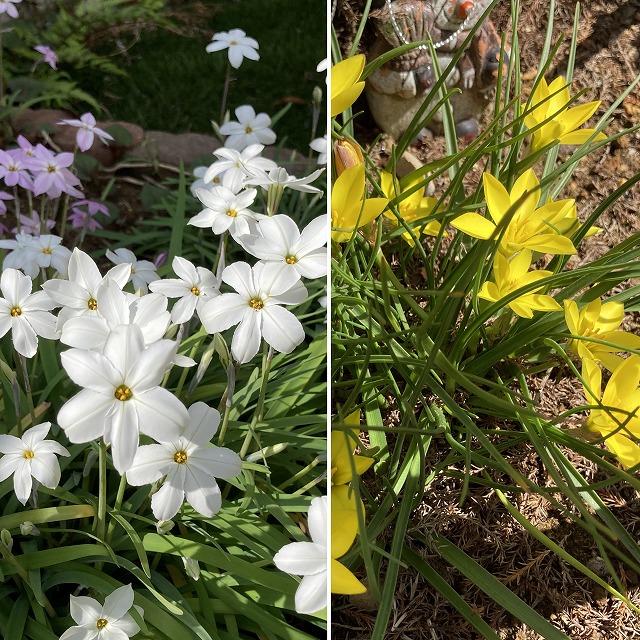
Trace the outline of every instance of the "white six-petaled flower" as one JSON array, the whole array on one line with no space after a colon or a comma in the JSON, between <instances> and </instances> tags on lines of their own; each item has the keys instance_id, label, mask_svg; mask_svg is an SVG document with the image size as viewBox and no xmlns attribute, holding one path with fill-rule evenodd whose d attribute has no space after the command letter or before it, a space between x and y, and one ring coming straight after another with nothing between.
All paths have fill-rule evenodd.
<instances>
[{"instance_id":1,"label":"white six-petaled flower","mask_svg":"<svg viewBox=\"0 0 640 640\"><path fill-rule=\"evenodd\" d=\"M172 267L179 279L169 279L157 280L149 284L150 291L162 294L170 298L175 297L181 298L175 302L171 312L171 321L177 324L189 321L195 312L200 310L206 301L211 298L219 295L219 284L213 272L203 267L196 267L189 261L176 255L172 263Z\"/></svg>"},{"instance_id":2,"label":"white six-petaled flower","mask_svg":"<svg viewBox=\"0 0 640 640\"><path fill-rule=\"evenodd\" d=\"M327 605L328 565L328 529L327 496L312 498L308 513L308 527L312 542L294 542L282 547L274 557L273 561L277 568L290 574L304 576L296 591L295 598L295 607L297 612L305 614L312 614L324 609Z\"/></svg>"},{"instance_id":3,"label":"white six-petaled flower","mask_svg":"<svg viewBox=\"0 0 640 640\"><path fill-rule=\"evenodd\" d=\"M142 330L135 324L117 326L108 336L102 353L79 349L71 349L61 354L62 365L71 379L83 389L63 405L58 414L58 422L71 442L82 443L102 438L111 445L114 466L121 475L130 468L138 448L139 432L165 442L178 438L189 419L186 408L171 392L159 386L165 372L175 357L176 344L169 340L160 340L145 348Z\"/></svg>"},{"instance_id":4,"label":"white six-petaled flower","mask_svg":"<svg viewBox=\"0 0 640 640\"><path fill-rule=\"evenodd\" d=\"M254 39L246 36L246 33L240 29L233 29L228 32L220 32L213 35L211 43L207 45L206 52L215 52L228 48L228 58L231 65L236 69L240 67L245 57L251 60L258 61L260 56L258 52L259 46L258 42Z\"/></svg>"},{"instance_id":5,"label":"white six-petaled flower","mask_svg":"<svg viewBox=\"0 0 640 640\"><path fill-rule=\"evenodd\" d=\"M44 439L51 427L51 423L46 422L28 429L21 438L10 435L0 435L0 453L4 454L0 461L0 483L13 474L14 490L19 501L25 505L31 493L32 487L32 477L47 488L54 489L60 481L61 471L56 455L69 456L67 449L55 441Z\"/></svg>"},{"instance_id":6,"label":"white six-petaled flower","mask_svg":"<svg viewBox=\"0 0 640 640\"><path fill-rule=\"evenodd\" d=\"M300 281L298 272L287 268L286 264L268 263L258 263L252 267L244 262L236 262L226 267L221 276L222 281L235 289L236 293L224 293L208 301L203 307L199 315L205 329L209 334L218 333L238 324L232 339L231 352L238 363L247 363L257 354L262 338L277 351L290 354L304 340L305 334L302 325L295 315L281 305L299 304L307 298L307 291Z\"/></svg>"},{"instance_id":7,"label":"white six-petaled flower","mask_svg":"<svg viewBox=\"0 0 640 640\"><path fill-rule=\"evenodd\" d=\"M250 145L255 144L270 145L276 141L276 135L269 127L271 120L266 113L262 113L256 114L254 108L249 105L242 105L235 110L237 121L231 121L224 124L218 129L223 136L228 136L225 141L225 147L241 151Z\"/></svg>"},{"instance_id":8,"label":"white six-petaled flower","mask_svg":"<svg viewBox=\"0 0 640 640\"><path fill-rule=\"evenodd\" d=\"M223 147L213 152L219 159L210 165L204 174L203 178L205 185L217 177L221 178L221 185L237 194L242 189L244 180L253 176L260 171L265 172L276 168L276 163L270 159L261 157L264 146L260 144L252 144L241 151Z\"/></svg>"},{"instance_id":9,"label":"white six-petaled flower","mask_svg":"<svg viewBox=\"0 0 640 640\"><path fill-rule=\"evenodd\" d=\"M197 190L196 195L206 208L188 221L191 225L205 228L210 227L215 234L221 234L227 231L235 238L252 232L255 228L255 223L261 214L257 214L249 209L255 199L257 193L256 189L247 189L237 194L221 185L208 191L203 189Z\"/></svg>"},{"instance_id":10,"label":"white six-petaled flower","mask_svg":"<svg viewBox=\"0 0 640 640\"><path fill-rule=\"evenodd\" d=\"M264 261L277 262L281 263L296 271L300 276L308 278L317 278L325 276L328 270L327 259L327 251L324 246L327 240L326 231L329 218L325 214L310 222L301 233L296 224L291 218L285 215L276 215L259 220L258 227L261 236L250 235L241 237L241 244L249 253Z\"/></svg>"},{"instance_id":11,"label":"white six-petaled flower","mask_svg":"<svg viewBox=\"0 0 640 640\"><path fill-rule=\"evenodd\" d=\"M130 278L135 291L140 291L145 295L148 291L147 284L158 279L156 271L156 267L153 262L146 260L138 260L134 253L130 250L125 248L119 248L114 251L106 250L106 257L115 264L122 264L127 263L131 265L131 273Z\"/></svg>"},{"instance_id":12,"label":"white six-petaled flower","mask_svg":"<svg viewBox=\"0 0 640 640\"><path fill-rule=\"evenodd\" d=\"M300 178L290 175L283 167L278 167L268 172L260 172L253 176L246 179L244 185L258 185L267 190L274 188L282 189L287 188L307 193L320 193L323 191L317 187L311 186L310 183L317 179L323 173L324 169L318 169L307 176Z\"/></svg>"},{"instance_id":13,"label":"white six-petaled flower","mask_svg":"<svg viewBox=\"0 0 640 640\"><path fill-rule=\"evenodd\" d=\"M76 142L80 151L85 152L93 145L94 137L97 136L103 144L108 144L107 140L115 140L109 133L97 127L95 117L90 113L85 113L78 119L69 119L63 120L57 123L58 125L63 124L78 128L76 136Z\"/></svg>"},{"instance_id":14,"label":"white six-petaled flower","mask_svg":"<svg viewBox=\"0 0 640 640\"><path fill-rule=\"evenodd\" d=\"M203 402L197 402L188 409L190 421L183 434L174 440L140 447L131 467L126 474L127 482L135 486L150 484L165 476L162 486L152 497L151 504L154 516L159 520L169 520L177 514L185 498L193 508L205 517L210 517L221 509L221 493L215 478L229 478L237 476L241 471L242 463L240 457L230 449L209 444L216 432L220 421L220 415L218 411L209 407Z\"/></svg>"},{"instance_id":15,"label":"white six-petaled flower","mask_svg":"<svg viewBox=\"0 0 640 640\"><path fill-rule=\"evenodd\" d=\"M70 596L70 614L77 625L70 628L62 634L59 640L125 640L137 634L140 628L129 613L133 606L142 618L143 608L133 604L134 594L131 584L127 584L117 589L107 596L103 605L94 599L86 596Z\"/></svg>"},{"instance_id":16,"label":"white six-petaled flower","mask_svg":"<svg viewBox=\"0 0 640 640\"><path fill-rule=\"evenodd\" d=\"M17 352L23 356L29 358L33 357L37 350L38 336L54 339L56 319L49 311L56 306L43 290L32 293L32 281L30 277L14 269L5 269L0 278L0 288L4 297L0 299L0 338L11 330L13 345Z\"/></svg>"}]
</instances>

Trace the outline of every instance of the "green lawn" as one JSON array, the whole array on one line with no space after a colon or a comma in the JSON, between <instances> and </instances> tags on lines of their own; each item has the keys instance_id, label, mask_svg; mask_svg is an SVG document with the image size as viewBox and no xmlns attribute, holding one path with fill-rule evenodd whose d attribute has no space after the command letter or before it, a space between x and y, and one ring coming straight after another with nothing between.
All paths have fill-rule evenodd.
<instances>
[{"instance_id":1,"label":"green lawn","mask_svg":"<svg viewBox=\"0 0 640 640\"><path fill-rule=\"evenodd\" d=\"M127 77L78 75L82 88L98 98L112 117L137 123L145 128L173 132L192 132L211 133L211 119L218 119L227 60L226 52L206 53L205 48L214 32L240 28L259 42L261 59L257 62L245 60L239 70L234 70L228 105L232 109L243 104L251 104L255 109L273 115L292 97L292 108L275 127L279 143L286 137L285 145L305 152L309 147L311 124L311 95L315 85L325 88L323 74L316 73L316 64L326 56L326 3L322 0L252 0L217 2L209 0L202 3L213 12L208 24L201 25L204 31L210 26L207 36L185 37L157 29L143 34L139 42L124 55L114 59L127 73ZM317 135L325 134L322 113ZM186 11L190 3L181 3L179 7Z\"/></svg>"}]
</instances>

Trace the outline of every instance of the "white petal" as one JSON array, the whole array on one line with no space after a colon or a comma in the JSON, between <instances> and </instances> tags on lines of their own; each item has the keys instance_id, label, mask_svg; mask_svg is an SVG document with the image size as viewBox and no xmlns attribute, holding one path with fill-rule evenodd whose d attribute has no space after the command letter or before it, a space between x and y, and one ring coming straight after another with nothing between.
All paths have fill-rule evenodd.
<instances>
[{"instance_id":1,"label":"white petal","mask_svg":"<svg viewBox=\"0 0 640 640\"><path fill-rule=\"evenodd\" d=\"M320 573L327 570L327 548L312 542L295 542L284 546L280 550L274 557L273 561L277 568L289 574L306 576Z\"/></svg>"},{"instance_id":2,"label":"white petal","mask_svg":"<svg viewBox=\"0 0 640 640\"><path fill-rule=\"evenodd\" d=\"M88 291L95 291L102 278L99 270L93 259L87 254L76 247L73 251L68 266L69 280L72 281L82 288Z\"/></svg>"},{"instance_id":3,"label":"white petal","mask_svg":"<svg viewBox=\"0 0 640 640\"><path fill-rule=\"evenodd\" d=\"M160 280L150 283L149 288L153 293L160 293L170 298L175 297L182 297L190 293L190 287L188 283L182 280L176 279L168 279L164 280Z\"/></svg>"},{"instance_id":4,"label":"white petal","mask_svg":"<svg viewBox=\"0 0 640 640\"><path fill-rule=\"evenodd\" d=\"M70 614L74 621L80 625L87 626L91 624L95 625L96 621L101 617L102 607L95 599L85 596L70 596Z\"/></svg>"},{"instance_id":5,"label":"white petal","mask_svg":"<svg viewBox=\"0 0 640 640\"><path fill-rule=\"evenodd\" d=\"M187 410L177 397L166 389L158 387L135 397L135 404L138 415L141 432L161 442L173 442L180 436L188 423L189 417Z\"/></svg>"},{"instance_id":6,"label":"white petal","mask_svg":"<svg viewBox=\"0 0 640 640\"><path fill-rule=\"evenodd\" d=\"M176 301L171 312L171 319L176 324L181 324L187 322L192 318L198 304L199 298L188 291L186 296L183 297Z\"/></svg>"},{"instance_id":7,"label":"white petal","mask_svg":"<svg viewBox=\"0 0 640 640\"><path fill-rule=\"evenodd\" d=\"M326 570L324 572L313 575L305 576L302 580L296 591L295 598L295 605L297 613L308 614L315 613L327 607L327 581L328 575Z\"/></svg>"},{"instance_id":8,"label":"white petal","mask_svg":"<svg viewBox=\"0 0 640 640\"><path fill-rule=\"evenodd\" d=\"M231 351L235 359L241 364L248 362L256 355L259 349L261 340L261 317L263 312L247 309L244 313L241 321L235 331L232 340Z\"/></svg>"},{"instance_id":9,"label":"white petal","mask_svg":"<svg viewBox=\"0 0 640 640\"><path fill-rule=\"evenodd\" d=\"M0 462L0 482L2 482L13 474L24 462L23 449L21 449L20 453L13 453L3 456Z\"/></svg>"},{"instance_id":10,"label":"white petal","mask_svg":"<svg viewBox=\"0 0 640 640\"><path fill-rule=\"evenodd\" d=\"M124 633L127 638L133 637L137 633L139 632L140 628L134 620L129 614L126 614L118 620L112 623L110 627L112 631L115 629Z\"/></svg>"},{"instance_id":11,"label":"white petal","mask_svg":"<svg viewBox=\"0 0 640 640\"><path fill-rule=\"evenodd\" d=\"M86 310L89 297L87 290L75 282L58 279L53 279L43 283L42 287L52 300L59 304L77 309Z\"/></svg>"},{"instance_id":12,"label":"white petal","mask_svg":"<svg viewBox=\"0 0 640 640\"><path fill-rule=\"evenodd\" d=\"M115 410L110 416L110 437L113 461L114 466L121 476L131 467L137 451L139 439L139 421L135 403L131 400L124 401L116 401L115 405Z\"/></svg>"},{"instance_id":13,"label":"white petal","mask_svg":"<svg viewBox=\"0 0 640 640\"><path fill-rule=\"evenodd\" d=\"M183 434L184 438L195 444L202 445L209 443L217 431L220 421L220 414L217 410L210 407L203 402L196 402L190 406L188 410L190 421Z\"/></svg>"},{"instance_id":14,"label":"white petal","mask_svg":"<svg viewBox=\"0 0 640 640\"><path fill-rule=\"evenodd\" d=\"M35 331L24 317L14 317L11 322L12 328L12 340L14 347L18 353L28 358L33 357L37 350L38 341Z\"/></svg>"},{"instance_id":15,"label":"white petal","mask_svg":"<svg viewBox=\"0 0 640 640\"><path fill-rule=\"evenodd\" d=\"M129 379L129 372L140 360L144 354L144 339L142 331L137 325L131 324L125 324L114 327L111 332L105 344L103 352L105 358L109 361L120 376L120 382L116 382L116 386L124 380L128 386L134 387L134 381Z\"/></svg>"},{"instance_id":16,"label":"white petal","mask_svg":"<svg viewBox=\"0 0 640 640\"><path fill-rule=\"evenodd\" d=\"M304 341L305 333L302 325L295 315L286 309L277 305L273 305L264 308L262 312L263 317L262 328L262 334L266 342L276 350L282 353L290 353L300 344Z\"/></svg>"},{"instance_id":17,"label":"white petal","mask_svg":"<svg viewBox=\"0 0 640 640\"><path fill-rule=\"evenodd\" d=\"M206 517L211 517L221 509L221 492L215 480L209 476L207 484L202 484L198 482L196 477L191 474L189 469L187 469L185 487L186 499L197 512Z\"/></svg>"},{"instance_id":18,"label":"white petal","mask_svg":"<svg viewBox=\"0 0 640 640\"><path fill-rule=\"evenodd\" d=\"M248 307L248 300L237 294L229 293L225 293L207 301L198 313L200 319L208 334L219 333L238 323L241 319L244 312Z\"/></svg>"},{"instance_id":19,"label":"white petal","mask_svg":"<svg viewBox=\"0 0 640 640\"><path fill-rule=\"evenodd\" d=\"M172 485L166 480L162 487L152 497L151 504L154 517L158 520L169 520L177 514L181 507L184 500L184 492L181 486L177 487Z\"/></svg>"},{"instance_id":20,"label":"white petal","mask_svg":"<svg viewBox=\"0 0 640 640\"><path fill-rule=\"evenodd\" d=\"M222 274L222 280L234 289L244 298L248 300L253 295L256 293L253 281L253 271L250 265L245 262L236 262L226 267Z\"/></svg>"},{"instance_id":21,"label":"white petal","mask_svg":"<svg viewBox=\"0 0 640 640\"><path fill-rule=\"evenodd\" d=\"M212 476L224 479L238 476L241 472L242 466L242 462L237 453L225 447L210 446L206 447L200 447L193 452L189 457L189 464Z\"/></svg>"},{"instance_id":22,"label":"white petal","mask_svg":"<svg viewBox=\"0 0 640 640\"><path fill-rule=\"evenodd\" d=\"M311 538L316 543L326 548L328 545L328 501L327 496L312 498L308 513L308 525Z\"/></svg>"},{"instance_id":23,"label":"white petal","mask_svg":"<svg viewBox=\"0 0 640 640\"><path fill-rule=\"evenodd\" d=\"M136 395L143 393L158 386L160 383L165 372L171 363L176 351L176 343L169 340L161 340L152 344L138 355L135 361L131 363L126 376L126 382L132 389ZM131 326L139 330L135 324ZM142 336L141 330L139 335Z\"/></svg>"},{"instance_id":24,"label":"white petal","mask_svg":"<svg viewBox=\"0 0 640 640\"><path fill-rule=\"evenodd\" d=\"M121 587L112 592L105 600L102 615L110 622L120 619L133 607L134 593L130 583Z\"/></svg>"},{"instance_id":25,"label":"white petal","mask_svg":"<svg viewBox=\"0 0 640 640\"><path fill-rule=\"evenodd\" d=\"M11 435L0 435L0 453L7 454L18 454L22 455L24 448L24 444L21 439Z\"/></svg>"},{"instance_id":26,"label":"white petal","mask_svg":"<svg viewBox=\"0 0 640 640\"><path fill-rule=\"evenodd\" d=\"M98 632L97 628L95 629L87 629L83 627L73 626L65 631L61 636L59 640L94 640L97 636Z\"/></svg>"},{"instance_id":27,"label":"white petal","mask_svg":"<svg viewBox=\"0 0 640 640\"><path fill-rule=\"evenodd\" d=\"M140 446L138 449L132 466L126 473L127 482L132 485L139 486L152 483L156 481L166 474L169 467L174 463L172 454L167 447L159 444Z\"/></svg>"},{"instance_id":28,"label":"white petal","mask_svg":"<svg viewBox=\"0 0 640 640\"><path fill-rule=\"evenodd\" d=\"M39 481L44 486L48 488L53 489L57 487L60 480L61 472L57 457L53 454L37 454L31 461L31 473L35 479Z\"/></svg>"},{"instance_id":29,"label":"white petal","mask_svg":"<svg viewBox=\"0 0 640 640\"><path fill-rule=\"evenodd\" d=\"M8 268L4 270L0 278L0 287L5 298L12 306L21 304L27 296L31 293L32 287L32 280L26 275L15 269Z\"/></svg>"},{"instance_id":30,"label":"white petal","mask_svg":"<svg viewBox=\"0 0 640 640\"><path fill-rule=\"evenodd\" d=\"M117 386L121 383L121 376L105 356L99 353L78 349L70 349L61 354L62 365L72 381L81 386L92 390L105 396L113 395Z\"/></svg>"},{"instance_id":31,"label":"white petal","mask_svg":"<svg viewBox=\"0 0 640 640\"><path fill-rule=\"evenodd\" d=\"M32 482L32 477L30 471L30 466L25 459L24 463L17 468L13 476L14 484L14 490L19 501L24 505L25 505L31 494Z\"/></svg>"},{"instance_id":32,"label":"white petal","mask_svg":"<svg viewBox=\"0 0 640 640\"><path fill-rule=\"evenodd\" d=\"M254 266L256 284L261 291L273 297L278 297L293 288L297 283L299 279L299 275L294 271L287 269L287 265L283 263L259 263Z\"/></svg>"},{"instance_id":33,"label":"white petal","mask_svg":"<svg viewBox=\"0 0 640 640\"><path fill-rule=\"evenodd\" d=\"M69 440L74 443L82 443L94 440L104 435L106 421L109 413L116 401L114 397L108 397L85 388L64 404L58 413L57 421Z\"/></svg>"},{"instance_id":34,"label":"white petal","mask_svg":"<svg viewBox=\"0 0 640 640\"><path fill-rule=\"evenodd\" d=\"M83 350L93 350L102 351L107 338L110 332L107 322L103 317L97 317L81 316L68 319L64 323L60 340L63 344Z\"/></svg>"}]
</instances>

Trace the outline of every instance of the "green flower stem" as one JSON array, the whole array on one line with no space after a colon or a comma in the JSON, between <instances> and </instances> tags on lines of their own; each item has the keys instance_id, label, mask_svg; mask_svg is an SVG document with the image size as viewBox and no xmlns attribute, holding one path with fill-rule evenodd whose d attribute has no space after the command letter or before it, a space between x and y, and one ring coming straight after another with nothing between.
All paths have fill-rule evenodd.
<instances>
[{"instance_id":1,"label":"green flower stem","mask_svg":"<svg viewBox=\"0 0 640 640\"><path fill-rule=\"evenodd\" d=\"M229 62L227 64L222 96L221 102L220 117L220 124L223 124L224 118L225 116L226 106L229 90L231 79L231 66Z\"/></svg>"},{"instance_id":2,"label":"green flower stem","mask_svg":"<svg viewBox=\"0 0 640 640\"><path fill-rule=\"evenodd\" d=\"M107 483L107 447L103 439L99 445L99 484L98 507L98 512L96 516L96 525L97 535L100 540L105 541L106 521L106 505Z\"/></svg>"},{"instance_id":3,"label":"green flower stem","mask_svg":"<svg viewBox=\"0 0 640 640\"><path fill-rule=\"evenodd\" d=\"M284 489L306 475L316 467L319 463L317 457L309 464L288 479L277 487L278 491L284 491ZM321 479L324 481L324 477Z\"/></svg>"},{"instance_id":4,"label":"green flower stem","mask_svg":"<svg viewBox=\"0 0 640 640\"><path fill-rule=\"evenodd\" d=\"M24 382L25 393L27 400L31 421L31 426L36 426L36 418L31 387L29 379L29 374L27 370L26 359L24 356L15 352L17 363L22 371ZM20 420L19 425L19 432L21 436L23 432L22 423ZM17 411L19 414L19 409Z\"/></svg>"},{"instance_id":5,"label":"green flower stem","mask_svg":"<svg viewBox=\"0 0 640 640\"><path fill-rule=\"evenodd\" d=\"M69 205L69 198L70 200L69 194L65 193L63 202L62 219L61 218L59 233L60 237L64 238L66 224L67 220Z\"/></svg>"},{"instance_id":6,"label":"green flower stem","mask_svg":"<svg viewBox=\"0 0 640 640\"><path fill-rule=\"evenodd\" d=\"M20 215L21 211L20 202L17 185L13 187L14 202L15 206L16 226L19 230L20 226Z\"/></svg>"},{"instance_id":7,"label":"green flower stem","mask_svg":"<svg viewBox=\"0 0 640 640\"><path fill-rule=\"evenodd\" d=\"M125 490L127 486L126 477L125 473L120 477L120 481L115 501L114 507L114 511L119 511L122 505ZM109 524L106 535L106 544L109 545L110 543L115 529L116 523L115 519L112 519Z\"/></svg>"},{"instance_id":8,"label":"green flower stem","mask_svg":"<svg viewBox=\"0 0 640 640\"><path fill-rule=\"evenodd\" d=\"M174 393L176 397L180 397L187 376L189 372L189 367L184 367L182 372L177 386ZM202 344L207 336L207 334L202 334L195 343L190 352L189 357L193 359Z\"/></svg>"},{"instance_id":9,"label":"green flower stem","mask_svg":"<svg viewBox=\"0 0 640 640\"><path fill-rule=\"evenodd\" d=\"M254 436L258 442L255 432L255 428L261 420L262 422L266 395L266 391L273 354L273 348L265 346L265 351L263 355L262 370L262 378L258 401L254 415L250 424L249 429L242 446L239 454L242 459L246 456L252 439Z\"/></svg>"}]
</instances>

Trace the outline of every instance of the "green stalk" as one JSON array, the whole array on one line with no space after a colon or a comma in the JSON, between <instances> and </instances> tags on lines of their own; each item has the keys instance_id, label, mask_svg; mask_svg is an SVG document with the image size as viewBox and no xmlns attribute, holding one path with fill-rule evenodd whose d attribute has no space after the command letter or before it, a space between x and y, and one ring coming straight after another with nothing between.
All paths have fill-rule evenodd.
<instances>
[{"instance_id":1,"label":"green stalk","mask_svg":"<svg viewBox=\"0 0 640 640\"><path fill-rule=\"evenodd\" d=\"M265 352L263 356L262 369L262 378L258 401L254 415L249 426L249 430L242 445L240 453L240 458L245 458L252 439L255 435L255 426L262 420L263 416L266 395L266 391L273 354L273 348L265 346Z\"/></svg>"},{"instance_id":2,"label":"green stalk","mask_svg":"<svg viewBox=\"0 0 640 640\"><path fill-rule=\"evenodd\" d=\"M31 426L36 426L36 419L35 410L30 382L26 364L26 357L15 352L23 375L25 390L25 394L27 398L28 406L31 419ZM19 432L21 436L23 431L22 424L20 421Z\"/></svg>"},{"instance_id":3,"label":"green stalk","mask_svg":"<svg viewBox=\"0 0 640 640\"><path fill-rule=\"evenodd\" d=\"M220 124L223 124L224 119L226 110L226 106L229 90L231 78L231 67L230 63L227 63L225 78L223 89L221 104L220 117Z\"/></svg>"},{"instance_id":4,"label":"green stalk","mask_svg":"<svg viewBox=\"0 0 640 640\"><path fill-rule=\"evenodd\" d=\"M119 511L122 505L125 490L127 486L126 475L123 474L120 479L120 481L115 501L114 507L114 511ZM115 529L116 523L115 519L112 519L109 524L106 535L105 543L109 546Z\"/></svg>"},{"instance_id":5,"label":"green stalk","mask_svg":"<svg viewBox=\"0 0 640 640\"><path fill-rule=\"evenodd\" d=\"M107 483L107 448L104 440L101 440L99 447L99 482L98 511L96 517L96 523L97 535L100 540L105 541L106 521L106 505Z\"/></svg>"}]
</instances>

